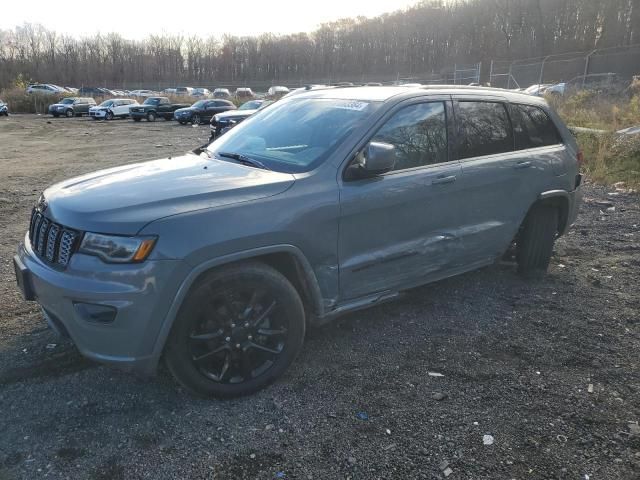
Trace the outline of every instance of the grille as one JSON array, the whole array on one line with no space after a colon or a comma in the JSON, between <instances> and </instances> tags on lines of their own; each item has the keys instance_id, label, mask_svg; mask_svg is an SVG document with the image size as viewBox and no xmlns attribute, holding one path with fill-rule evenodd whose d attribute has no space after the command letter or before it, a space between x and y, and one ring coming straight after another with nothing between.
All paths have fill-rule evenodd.
<instances>
[{"instance_id":1,"label":"grille","mask_svg":"<svg viewBox=\"0 0 640 480\"><path fill-rule=\"evenodd\" d=\"M80 238L80 232L67 228L48 219L34 208L30 223L29 236L30 242L33 249L39 256L50 263L59 265L63 267L67 266Z\"/></svg>"}]
</instances>

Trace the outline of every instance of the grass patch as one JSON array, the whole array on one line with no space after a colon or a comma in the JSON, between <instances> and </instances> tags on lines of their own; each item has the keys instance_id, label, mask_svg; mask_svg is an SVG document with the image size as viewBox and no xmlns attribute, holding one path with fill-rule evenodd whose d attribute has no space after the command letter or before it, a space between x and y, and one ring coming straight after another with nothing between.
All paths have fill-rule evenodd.
<instances>
[{"instance_id":1,"label":"grass patch","mask_svg":"<svg viewBox=\"0 0 640 480\"><path fill-rule=\"evenodd\" d=\"M583 170L594 182L609 184L623 181L628 188L640 189L640 134L632 135L615 134L618 130L634 126L640 126L640 80L635 80L624 92L614 95L587 90L578 92L566 98L548 98L549 101L567 125L603 130L606 133L575 133L578 143L584 154L585 162Z\"/></svg>"}]
</instances>

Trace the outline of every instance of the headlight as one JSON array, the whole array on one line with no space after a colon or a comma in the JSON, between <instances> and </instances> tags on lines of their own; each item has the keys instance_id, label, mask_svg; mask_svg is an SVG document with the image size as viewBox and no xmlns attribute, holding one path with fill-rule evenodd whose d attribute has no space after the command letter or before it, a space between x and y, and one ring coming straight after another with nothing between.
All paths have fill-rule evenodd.
<instances>
[{"instance_id":1,"label":"headlight","mask_svg":"<svg viewBox=\"0 0 640 480\"><path fill-rule=\"evenodd\" d=\"M80 246L79 252L97 256L107 263L132 263L141 262L145 260L151 252L156 242L157 237L130 237L106 235L86 232Z\"/></svg>"}]
</instances>

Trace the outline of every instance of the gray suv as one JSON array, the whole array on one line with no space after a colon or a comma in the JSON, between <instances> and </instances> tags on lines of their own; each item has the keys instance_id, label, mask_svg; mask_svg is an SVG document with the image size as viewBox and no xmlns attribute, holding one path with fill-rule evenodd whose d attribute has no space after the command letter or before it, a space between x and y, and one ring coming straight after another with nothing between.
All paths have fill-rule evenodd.
<instances>
[{"instance_id":1,"label":"gray suv","mask_svg":"<svg viewBox=\"0 0 640 480\"><path fill-rule=\"evenodd\" d=\"M317 90L291 97L262 110L208 146L179 157L117 167L62 182L47 189L33 209L30 226L14 260L17 281L26 299L38 301L50 326L73 340L81 352L90 358L144 373L153 373L162 357L178 381L195 393L228 398L254 392L280 377L301 350L307 326L322 324L343 313L379 304L410 288L491 264L515 244L518 270L527 276L546 271L555 239L569 228L577 214L580 198L579 152L569 131L541 98L495 89L440 87L368 87Z\"/></svg>"},{"instance_id":2,"label":"gray suv","mask_svg":"<svg viewBox=\"0 0 640 480\"><path fill-rule=\"evenodd\" d=\"M89 108L96 106L96 102L93 98L85 97L69 97L61 99L58 103L49 105L48 111L53 117L65 116L69 118L76 116L89 115Z\"/></svg>"}]
</instances>

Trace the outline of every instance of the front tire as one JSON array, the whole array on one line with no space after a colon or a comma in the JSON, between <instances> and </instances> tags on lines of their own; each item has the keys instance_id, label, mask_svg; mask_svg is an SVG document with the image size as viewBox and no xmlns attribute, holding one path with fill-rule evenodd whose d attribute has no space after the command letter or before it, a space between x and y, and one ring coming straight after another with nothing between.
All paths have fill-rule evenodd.
<instances>
[{"instance_id":1,"label":"front tire","mask_svg":"<svg viewBox=\"0 0 640 480\"><path fill-rule=\"evenodd\" d=\"M150 122L155 122L156 120L156 116L154 112L149 112L146 117L147 121Z\"/></svg>"},{"instance_id":2,"label":"front tire","mask_svg":"<svg viewBox=\"0 0 640 480\"><path fill-rule=\"evenodd\" d=\"M66 109L65 116L68 118L70 118L74 116L74 114L73 110L69 109L67 111Z\"/></svg>"},{"instance_id":3,"label":"front tire","mask_svg":"<svg viewBox=\"0 0 640 480\"><path fill-rule=\"evenodd\" d=\"M137 117L133 117L133 120L136 122L140 122L141 120L141 118Z\"/></svg>"},{"instance_id":4,"label":"front tire","mask_svg":"<svg viewBox=\"0 0 640 480\"><path fill-rule=\"evenodd\" d=\"M552 254L554 243L557 236L559 220L559 213L557 208L547 205L536 205L528 213L516 242L516 258L519 273L527 277L539 277L547 271Z\"/></svg>"},{"instance_id":5,"label":"front tire","mask_svg":"<svg viewBox=\"0 0 640 480\"><path fill-rule=\"evenodd\" d=\"M197 282L185 300L175 321L165 349L165 360L174 377L189 390L199 395L228 398L250 394L263 388L282 375L299 353L303 343L305 332L305 312L300 296L291 283L279 272L262 263L253 262L224 267L207 274Z\"/></svg>"},{"instance_id":6,"label":"front tire","mask_svg":"<svg viewBox=\"0 0 640 480\"><path fill-rule=\"evenodd\" d=\"M195 125L200 125L201 121L201 119L199 115L194 115L192 118L192 124Z\"/></svg>"},{"instance_id":7,"label":"front tire","mask_svg":"<svg viewBox=\"0 0 640 480\"><path fill-rule=\"evenodd\" d=\"M105 115L105 119L108 121L113 120L114 116L113 112L111 111L107 111Z\"/></svg>"}]
</instances>

